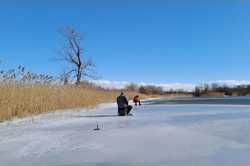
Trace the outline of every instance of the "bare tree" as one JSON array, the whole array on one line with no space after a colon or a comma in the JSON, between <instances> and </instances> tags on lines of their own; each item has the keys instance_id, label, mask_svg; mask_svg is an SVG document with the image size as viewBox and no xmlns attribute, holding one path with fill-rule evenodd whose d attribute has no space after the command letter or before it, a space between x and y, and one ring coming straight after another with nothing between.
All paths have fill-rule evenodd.
<instances>
[{"instance_id":1,"label":"bare tree","mask_svg":"<svg viewBox=\"0 0 250 166\"><path fill-rule=\"evenodd\" d=\"M63 36L66 41L64 45L60 54L61 56L60 60L61 60L65 61L69 69L68 71L63 74L68 75L75 77L73 78L76 78L76 84L79 85L81 81L82 77L95 78L95 75L92 69L95 67L94 62L90 59L85 59L83 56L82 42L82 38L80 34L73 28L72 27L68 27L61 30L60 31L61 35Z\"/></svg>"}]
</instances>

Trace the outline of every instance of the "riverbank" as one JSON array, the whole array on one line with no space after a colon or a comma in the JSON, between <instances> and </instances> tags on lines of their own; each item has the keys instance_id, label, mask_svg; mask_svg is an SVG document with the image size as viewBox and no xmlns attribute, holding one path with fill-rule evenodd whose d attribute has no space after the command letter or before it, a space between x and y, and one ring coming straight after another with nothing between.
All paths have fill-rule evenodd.
<instances>
[{"instance_id":1,"label":"riverbank","mask_svg":"<svg viewBox=\"0 0 250 166\"><path fill-rule=\"evenodd\" d=\"M93 86L89 85L83 85L79 86L69 85L65 86L55 85L20 85L10 84L8 85L0 85L0 121L12 120L14 118L20 118L37 115L49 112L53 112L57 110L61 110L79 108L92 108L102 103L115 102L117 96L120 92L120 90L107 90ZM125 91L128 98L131 99L136 95L140 95L141 99L156 97L163 97L160 95L149 95L141 94L137 92L129 91Z\"/></svg>"},{"instance_id":2,"label":"riverbank","mask_svg":"<svg viewBox=\"0 0 250 166\"><path fill-rule=\"evenodd\" d=\"M77 86L71 85L67 86L35 85L0 85L0 121L10 120L14 118L27 117L27 116L36 115L57 110L69 109L74 108L80 108L84 107L87 108L94 107L100 103L111 102L115 102L116 97L121 91L99 89L95 87L87 86ZM134 92L126 92L126 94L130 99L138 93ZM153 97L148 95L139 94L142 98Z\"/></svg>"}]
</instances>

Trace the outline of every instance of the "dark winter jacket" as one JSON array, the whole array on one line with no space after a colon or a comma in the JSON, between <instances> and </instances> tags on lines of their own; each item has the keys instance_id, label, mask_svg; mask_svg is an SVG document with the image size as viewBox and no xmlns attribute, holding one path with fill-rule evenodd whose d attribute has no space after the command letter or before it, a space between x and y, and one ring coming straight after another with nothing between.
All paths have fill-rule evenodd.
<instances>
[{"instance_id":1,"label":"dark winter jacket","mask_svg":"<svg viewBox=\"0 0 250 166\"><path fill-rule=\"evenodd\" d=\"M117 102L118 108L124 108L128 106L128 102L127 98L123 95L121 95L117 97Z\"/></svg>"}]
</instances>

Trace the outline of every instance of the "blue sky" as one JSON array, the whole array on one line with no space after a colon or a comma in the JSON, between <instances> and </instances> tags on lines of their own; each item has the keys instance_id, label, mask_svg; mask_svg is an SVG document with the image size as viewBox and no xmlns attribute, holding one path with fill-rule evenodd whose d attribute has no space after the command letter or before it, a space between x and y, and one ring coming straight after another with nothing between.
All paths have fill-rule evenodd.
<instances>
[{"instance_id":1,"label":"blue sky","mask_svg":"<svg viewBox=\"0 0 250 166\"><path fill-rule=\"evenodd\" d=\"M2 62L0 68L13 68L21 64L30 70L36 72L55 74L61 72L61 66L58 61L53 60L63 41L57 30L65 26L72 26L82 33L84 40L83 47L85 51L84 55L93 59L97 66L96 70L102 79L124 81L167 83L175 82L184 83L197 83L215 80L250 80L250 4L246 1L227 0L215 1L184 1L179 0L167 1L145 1L127 0L122 1L116 0L93 0L89 1L81 0L53 0L35 1L29 0L17 1L10 0L5 2L0 1L0 18L1 22L0 35L0 58Z\"/></svg>"}]
</instances>

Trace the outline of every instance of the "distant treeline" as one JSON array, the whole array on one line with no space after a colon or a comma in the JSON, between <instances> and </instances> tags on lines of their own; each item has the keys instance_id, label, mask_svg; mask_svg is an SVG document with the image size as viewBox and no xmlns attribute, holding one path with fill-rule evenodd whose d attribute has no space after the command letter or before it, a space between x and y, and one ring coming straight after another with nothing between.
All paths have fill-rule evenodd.
<instances>
[{"instance_id":1,"label":"distant treeline","mask_svg":"<svg viewBox=\"0 0 250 166\"><path fill-rule=\"evenodd\" d=\"M125 90L130 91L132 91L148 95L176 95L180 94L185 95L185 94L189 95L193 93L192 92L188 92L183 90L184 89L179 89L175 90L171 89L167 91L163 89L163 87L152 85L140 85L133 83L130 84L125 87Z\"/></svg>"},{"instance_id":2,"label":"distant treeline","mask_svg":"<svg viewBox=\"0 0 250 166\"><path fill-rule=\"evenodd\" d=\"M148 95L192 95L196 97L203 96L243 96L250 95L250 85L241 85L235 86L221 85L216 83L208 84L202 84L198 86L196 86L194 90L192 92L181 89L173 90L174 89L167 90L167 91L163 89L163 87L152 85L140 85L133 83L131 83L125 87L125 90L132 91Z\"/></svg>"},{"instance_id":3,"label":"distant treeline","mask_svg":"<svg viewBox=\"0 0 250 166\"><path fill-rule=\"evenodd\" d=\"M196 86L194 91L193 96L197 96L196 97L209 95L214 96L220 95L235 96L243 96L250 95L250 85L240 85L231 87L227 85L220 85L216 83L211 83L213 84L205 84L198 86Z\"/></svg>"}]
</instances>

